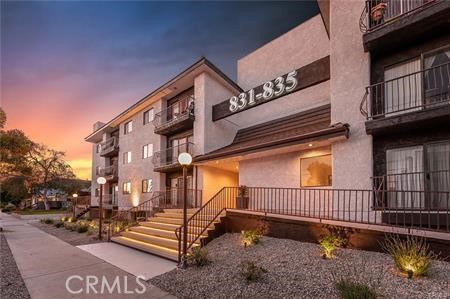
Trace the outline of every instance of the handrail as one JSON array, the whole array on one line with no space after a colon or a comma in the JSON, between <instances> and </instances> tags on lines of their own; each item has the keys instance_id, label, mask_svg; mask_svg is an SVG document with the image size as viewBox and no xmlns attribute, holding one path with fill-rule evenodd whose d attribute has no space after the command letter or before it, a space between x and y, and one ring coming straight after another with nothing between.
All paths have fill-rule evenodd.
<instances>
[{"instance_id":1,"label":"handrail","mask_svg":"<svg viewBox=\"0 0 450 299\"><path fill-rule=\"evenodd\" d=\"M189 250L195 243L204 233L208 228L220 215L227 207L226 203L223 205L223 193L231 187L224 187L220 190L199 209L187 220L188 227L187 250ZM175 234L178 240L178 261L181 262L181 251L182 231L184 224L175 229ZM206 212L211 212L211 206L217 210L215 214L204 213ZM204 221L207 221L206 225L198 226L201 222L204 223ZM207 215L214 215L208 220ZM216 200L222 200L222 202L217 203ZM207 216L204 218L201 216Z\"/></svg>"},{"instance_id":2,"label":"handrail","mask_svg":"<svg viewBox=\"0 0 450 299\"><path fill-rule=\"evenodd\" d=\"M109 226L108 231L108 240L110 240L113 234L119 233L125 230L139 218L142 217L148 218L150 213L151 215L154 211L154 208L160 206L154 202L157 200L159 200L165 196L164 192L154 192L149 200L143 202L136 206L124 211L117 211L117 214L111 217ZM122 225L119 225L118 222L122 222Z\"/></svg>"},{"instance_id":3,"label":"handrail","mask_svg":"<svg viewBox=\"0 0 450 299\"><path fill-rule=\"evenodd\" d=\"M209 200L187 220L187 250L191 249L207 230L226 209L243 209L248 211L326 220L373 225L401 227L407 229L420 229L450 232L450 190L417 190L386 190L382 188L364 189L305 188L251 187L246 187L244 192L238 187L224 187ZM180 263L182 255L181 250L184 226L180 225L175 231L178 242L179 255L178 259Z\"/></svg>"},{"instance_id":4,"label":"handrail","mask_svg":"<svg viewBox=\"0 0 450 299\"><path fill-rule=\"evenodd\" d=\"M118 146L118 137L116 136L112 136L100 144L101 146L100 156L101 155L103 155L107 153Z\"/></svg>"},{"instance_id":5,"label":"handrail","mask_svg":"<svg viewBox=\"0 0 450 299\"><path fill-rule=\"evenodd\" d=\"M185 142L187 143L180 144L176 146L169 147L163 150L154 153L153 155L152 162L155 167L160 167L174 164L178 164L178 154L186 152L192 155L195 155L194 150L195 144L191 142Z\"/></svg>"},{"instance_id":6,"label":"handrail","mask_svg":"<svg viewBox=\"0 0 450 299\"><path fill-rule=\"evenodd\" d=\"M450 94L449 87L446 83L450 74L450 63L444 63L426 69L414 72L367 86L365 93L360 105L360 110L367 120L371 120L375 118L390 116L419 110L437 107L444 104L450 104Z\"/></svg>"}]
</instances>

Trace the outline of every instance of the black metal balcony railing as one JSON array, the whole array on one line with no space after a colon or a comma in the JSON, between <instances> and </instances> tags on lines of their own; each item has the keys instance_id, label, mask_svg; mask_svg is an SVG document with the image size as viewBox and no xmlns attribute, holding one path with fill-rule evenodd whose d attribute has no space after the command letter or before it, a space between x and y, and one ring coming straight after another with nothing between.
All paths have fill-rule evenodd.
<instances>
[{"instance_id":1,"label":"black metal balcony railing","mask_svg":"<svg viewBox=\"0 0 450 299\"><path fill-rule=\"evenodd\" d=\"M383 192L386 197L378 199L374 206L379 206L383 205L383 208L389 208L394 209L398 208L423 209L438 209L446 207L445 199L441 198L443 194L438 192L450 192L450 170L440 170L442 171L419 172L392 174L373 177L374 189Z\"/></svg>"},{"instance_id":2,"label":"black metal balcony railing","mask_svg":"<svg viewBox=\"0 0 450 299\"><path fill-rule=\"evenodd\" d=\"M403 16L420 9L426 8L430 3L437 2L437 0L367 0L360 18L359 24L361 32L365 33L392 22Z\"/></svg>"},{"instance_id":3,"label":"black metal balcony railing","mask_svg":"<svg viewBox=\"0 0 450 299\"><path fill-rule=\"evenodd\" d=\"M191 95L178 101L172 105L161 111L155 114L153 122L156 131L161 130L165 128L188 119L193 119L194 115L194 97Z\"/></svg>"},{"instance_id":4,"label":"black metal balcony railing","mask_svg":"<svg viewBox=\"0 0 450 299\"><path fill-rule=\"evenodd\" d=\"M187 143L181 144L177 146L170 147L164 150L154 153L152 162L153 162L155 168L166 167L172 167L178 165L178 158L179 154L186 152L194 156L194 144L189 142Z\"/></svg>"},{"instance_id":5,"label":"black metal balcony railing","mask_svg":"<svg viewBox=\"0 0 450 299\"><path fill-rule=\"evenodd\" d=\"M118 138L114 136L101 143L101 148L100 155L103 156L112 154L118 152L119 147Z\"/></svg>"},{"instance_id":6,"label":"black metal balcony railing","mask_svg":"<svg viewBox=\"0 0 450 299\"><path fill-rule=\"evenodd\" d=\"M396 78L368 86L360 107L361 113L369 120L381 117L386 117L435 107L446 104L450 104L450 63L444 64Z\"/></svg>"},{"instance_id":7,"label":"black metal balcony railing","mask_svg":"<svg viewBox=\"0 0 450 299\"><path fill-rule=\"evenodd\" d=\"M103 194L102 196L103 200L102 201L102 205L104 209L110 209L114 206L117 206L118 204L118 196L113 194Z\"/></svg>"},{"instance_id":8,"label":"black metal balcony railing","mask_svg":"<svg viewBox=\"0 0 450 299\"><path fill-rule=\"evenodd\" d=\"M99 169L99 171L98 175L101 176L105 177L108 180L114 179L118 177L118 167L117 163L115 163L113 164Z\"/></svg>"}]
</instances>

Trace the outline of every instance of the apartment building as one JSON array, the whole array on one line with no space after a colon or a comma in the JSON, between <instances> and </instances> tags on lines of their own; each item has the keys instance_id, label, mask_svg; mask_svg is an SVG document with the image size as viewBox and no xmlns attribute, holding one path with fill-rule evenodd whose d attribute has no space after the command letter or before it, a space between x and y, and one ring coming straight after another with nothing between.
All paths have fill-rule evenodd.
<instances>
[{"instance_id":1,"label":"apartment building","mask_svg":"<svg viewBox=\"0 0 450 299\"><path fill-rule=\"evenodd\" d=\"M307 221L332 221L337 225L363 224L367 227L412 228L445 231L444 239L449 230L448 207L450 203L450 110L448 90L449 86L449 35L446 27L450 12L449 1L387 0L378 8L379 1L334 1L318 0L321 13L237 61L237 80L236 84L204 57L107 123L97 123L86 141L93 143L93 182L99 174L107 177L105 185L107 208L123 210L126 217L146 216L139 226L112 238L117 242L174 259L178 259L181 228L180 214L166 209L181 207L182 172L177 160L179 152L189 152L194 158L188 173L187 186L191 191L188 200L191 210L189 216L189 247L202 243L224 212L230 219L246 213L268 213L275 217L295 216ZM147 212L155 207L167 208L150 221ZM97 205L97 192L92 192L92 206Z\"/></svg>"}]
</instances>

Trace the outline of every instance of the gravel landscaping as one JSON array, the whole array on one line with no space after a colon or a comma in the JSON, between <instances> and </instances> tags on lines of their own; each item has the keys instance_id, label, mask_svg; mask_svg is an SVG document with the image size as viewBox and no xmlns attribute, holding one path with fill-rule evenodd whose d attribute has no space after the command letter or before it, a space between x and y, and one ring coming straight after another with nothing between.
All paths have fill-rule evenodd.
<instances>
[{"instance_id":1,"label":"gravel landscaping","mask_svg":"<svg viewBox=\"0 0 450 299\"><path fill-rule=\"evenodd\" d=\"M104 242L105 240L102 241L98 240L98 235L95 233L91 235L84 233L80 233L73 231L67 230L63 227L58 228L51 224L46 224L38 221L34 221L29 223L45 232L54 236L74 246L85 245L95 243Z\"/></svg>"},{"instance_id":2,"label":"gravel landscaping","mask_svg":"<svg viewBox=\"0 0 450 299\"><path fill-rule=\"evenodd\" d=\"M443 261L433 261L432 267L427 277L410 279L400 276L394 268L393 260L388 254L351 249L338 249L334 259L326 260L321 257L321 247L316 244L304 243L291 240L263 237L259 244L245 248L242 244L241 234L227 234L206 245L211 263L201 268L191 267L185 270L177 269L151 279L151 283L181 298L339 298L334 286L334 280L341 278L349 278L364 282L375 288L379 298L450 298L450 263ZM247 283L240 275L239 268L242 261L254 261L260 266L267 270L260 281Z\"/></svg>"},{"instance_id":3,"label":"gravel landscaping","mask_svg":"<svg viewBox=\"0 0 450 299\"><path fill-rule=\"evenodd\" d=\"M3 233L0 233L0 298L5 299L25 299L30 298L28 291L17 267L16 263L8 245L7 241Z\"/></svg>"}]
</instances>

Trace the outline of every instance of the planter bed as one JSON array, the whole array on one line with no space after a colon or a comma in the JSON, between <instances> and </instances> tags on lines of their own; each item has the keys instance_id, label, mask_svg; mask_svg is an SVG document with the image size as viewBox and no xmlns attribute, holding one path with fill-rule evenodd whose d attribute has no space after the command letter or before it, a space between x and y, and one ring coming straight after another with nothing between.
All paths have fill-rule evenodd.
<instances>
[{"instance_id":1,"label":"planter bed","mask_svg":"<svg viewBox=\"0 0 450 299\"><path fill-rule=\"evenodd\" d=\"M211 263L201 268L191 267L185 270L177 269L151 279L151 283L181 298L339 298L334 286L334 277L357 277L374 286L380 298L450 298L450 263L442 261L433 261L432 267L427 277L409 279L399 276L394 267L392 258L388 254L351 249L337 249L335 259L326 260L321 257L321 248L318 244L304 243L292 240L263 237L259 244L246 248L241 244L241 234L227 234L209 243L206 247ZM260 281L248 283L239 275L239 264L244 261L254 261L267 270Z\"/></svg>"}]
</instances>

